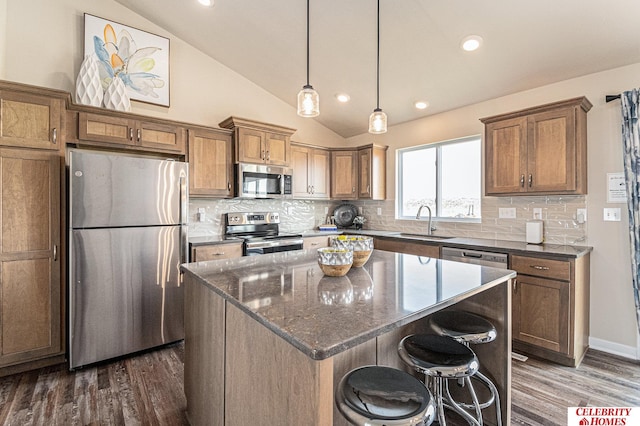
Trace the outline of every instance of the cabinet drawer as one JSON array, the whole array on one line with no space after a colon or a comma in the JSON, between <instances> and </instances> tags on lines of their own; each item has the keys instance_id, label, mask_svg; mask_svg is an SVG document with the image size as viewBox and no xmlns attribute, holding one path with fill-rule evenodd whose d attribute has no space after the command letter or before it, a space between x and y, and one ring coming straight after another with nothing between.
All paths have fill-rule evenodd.
<instances>
[{"instance_id":1,"label":"cabinet drawer","mask_svg":"<svg viewBox=\"0 0 640 426\"><path fill-rule=\"evenodd\" d=\"M191 261L195 262L213 260L237 258L242 256L242 242L237 244L217 244L193 247Z\"/></svg>"},{"instance_id":2,"label":"cabinet drawer","mask_svg":"<svg viewBox=\"0 0 640 426\"><path fill-rule=\"evenodd\" d=\"M305 237L303 240L303 249L309 249L316 248L328 247L329 243L328 236L317 236L315 237Z\"/></svg>"},{"instance_id":3,"label":"cabinet drawer","mask_svg":"<svg viewBox=\"0 0 640 426\"><path fill-rule=\"evenodd\" d=\"M521 274L555 279L569 281L571 277L571 265L569 261L553 260L549 259L512 255L511 258L511 268Z\"/></svg>"}]
</instances>

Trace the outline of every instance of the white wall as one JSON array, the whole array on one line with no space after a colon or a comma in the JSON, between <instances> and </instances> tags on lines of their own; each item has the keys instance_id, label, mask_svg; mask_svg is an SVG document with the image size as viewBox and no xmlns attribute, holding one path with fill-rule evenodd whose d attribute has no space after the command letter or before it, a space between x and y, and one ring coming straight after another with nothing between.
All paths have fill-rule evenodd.
<instances>
[{"instance_id":1,"label":"white wall","mask_svg":"<svg viewBox=\"0 0 640 426\"><path fill-rule=\"evenodd\" d=\"M137 113L217 127L218 123L230 115L234 115L298 129L292 139L302 142L332 146L344 145L344 139L315 121L298 117L295 108L278 99L258 86L121 5L111 0L0 0L0 31L6 27L6 37L0 37L0 56L4 48L7 59L0 68L0 75L3 79L73 92L76 76L83 58L83 16L85 12L170 38L171 82L171 108L166 108L133 101L133 112ZM297 96L298 88L297 83L291 87L293 99ZM3 4L7 4L7 20L3 22Z\"/></svg>"},{"instance_id":2,"label":"white wall","mask_svg":"<svg viewBox=\"0 0 640 426\"><path fill-rule=\"evenodd\" d=\"M585 76L487 101L437 115L391 127L386 134L375 136L365 134L348 139L348 144L355 146L374 141L390 146L388 159L390 163L387 180L389 197L395 197L395 165L396 149L403 147L452 139L482 133L483 127L480 118L556 101L585 95L594 105L588 116L588 174L589 184L587 200L588 215L587 230L587 244L594 247L591 258L591 328L592 346L632 357L637 357L638 331L635 318L633 297L631 289L630 250L626 204L606 204L606 173L623 171L620 105L619 100L606 105L604 98L606 94L615 94L640 86L640 63L625 67ZM622 211L622 222L603 222L603 207L620 207Z\"/></svg>"},{"instance_id":3,"label":"white wall","mask_svg":"<svg viewBox=\"0 0 640 426\"><path fill-rule=\"evenodd\" d=\"M5 55L6 45L6 36L7 10L7 0L0 0L0 79L5 79L5 69L6 59Z\"/></svg>"}]
</instances>

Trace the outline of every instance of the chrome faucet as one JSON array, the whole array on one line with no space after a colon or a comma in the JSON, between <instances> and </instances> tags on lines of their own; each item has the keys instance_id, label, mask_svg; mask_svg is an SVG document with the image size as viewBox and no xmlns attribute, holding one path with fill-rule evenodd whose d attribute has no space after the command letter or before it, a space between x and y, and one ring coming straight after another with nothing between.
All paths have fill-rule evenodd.
<instances>
[{"instance_id":1,"label":"chrome faucet","mask_svg":"<svg viewBox=\"0 0 640 426\"><path fill-rule=\"evenodd\" d=\"M428 226L427 235L432 235L432 211L430 207L426 205L422 204L417 211L416 220L420 220L420 215L423 208L427 208L429 216L428 217Z\"/></svg>"}]
</instances>

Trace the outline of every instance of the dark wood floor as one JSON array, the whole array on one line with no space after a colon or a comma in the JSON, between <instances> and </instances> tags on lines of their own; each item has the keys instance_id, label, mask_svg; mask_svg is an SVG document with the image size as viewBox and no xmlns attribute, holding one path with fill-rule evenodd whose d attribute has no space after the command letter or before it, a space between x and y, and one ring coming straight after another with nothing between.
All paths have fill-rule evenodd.
<instances>
[{"instance_id":1,"label":"dark wood floor","mask_svg":"<svg viewBox=\"0 0 640 426\"><path fill-rule=\"evenodd\" d=\"M61 366L0 378L0 425L187 425L185 397L183 391L183 344L175 344L159 350L101 365L72 372ZM513 386L512 425L566 425L567 407L580 406L640 407L640 363L590 350L582 364L578 369L564 367L530 358L525 362L513 361Z\"/></svg>"}]
</instances>

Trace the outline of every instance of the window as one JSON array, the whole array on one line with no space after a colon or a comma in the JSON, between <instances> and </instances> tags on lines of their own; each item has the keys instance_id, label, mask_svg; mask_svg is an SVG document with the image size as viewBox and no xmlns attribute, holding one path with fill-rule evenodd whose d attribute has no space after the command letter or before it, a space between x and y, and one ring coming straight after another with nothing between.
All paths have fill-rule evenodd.
<instances>
[{"instance_id":1,"label":"window","mask_svg":"<svg viewBox=\"0 0 640 426\"><path fill-rule=\"evenodd\" d=\"M398 150L397 180L398 184L397 196L398 200L397 213L398 219L415 218L420 205L430 206L434 218L444 219L478 221L481 217L481 140L479 136L475 136L456 140ZM424 210L420 215L428 213Z\"/></svg>"}]
</instances>

